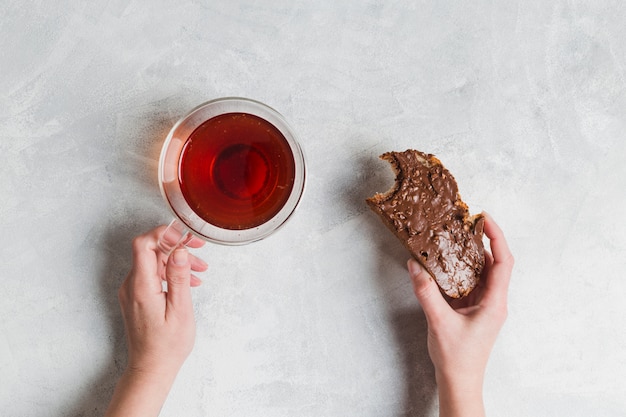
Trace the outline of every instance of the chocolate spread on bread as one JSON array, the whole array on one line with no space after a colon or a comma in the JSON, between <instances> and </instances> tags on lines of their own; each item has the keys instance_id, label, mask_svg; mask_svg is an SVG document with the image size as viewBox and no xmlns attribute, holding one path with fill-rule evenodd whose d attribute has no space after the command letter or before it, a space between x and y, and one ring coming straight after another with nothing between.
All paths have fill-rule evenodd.
<instances>
[{"instance_id":1,"label":"chocolate spread on bread","mask_svg":"<svg viewBox=\"0 0 626 417\"><path fill-rule=\"evenodd\" d=\"M444 293L453 298L459 298L468 294L478 284L484 264L484 247L482 242L484 218L482 214L470 216L467 205L461 200L455 179L436 157L412 149L404 152L389 152L382 155L381 159L388 161L396 173L395 185L386 193L376 195L366 200L371 209L378 214L385 224L403 243L413 256L434 278Z\"/></svg>"}]
</instances>

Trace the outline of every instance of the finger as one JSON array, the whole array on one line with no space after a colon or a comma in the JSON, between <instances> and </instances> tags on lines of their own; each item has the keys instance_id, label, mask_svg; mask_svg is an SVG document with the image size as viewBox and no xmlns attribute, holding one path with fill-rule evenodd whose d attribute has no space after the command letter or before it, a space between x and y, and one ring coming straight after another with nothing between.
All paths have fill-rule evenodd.
<instances>
[{"instance_id":1,"label":"finger","mask_svg":"<svg viewBox=\"0 0 626 417\"><path fill-rule=\"evenodd\" d=\"M166 277L168 289L167 298L168 309L185 309L191 306L191 293L190 289L191 281L191 270L190 257L186 248L178 248L169 256L166 268Z\"/></svg>"},{"instance_id":2,"label":"finger","mask_svg":"<svg viewBox=\"0 0 626 417\"><path fill-rule=\"evenodd\" d=\"M490 240L490 244L492 253L485 253L485 271L483 278L485 281L485 295L483 299L485 303L497 305L506 304L508 291L513 264L513 257L508 247L502 231L488 214L485 223L485 233Z\"/></svg>"},{"instance_id":3,"label":"finger","mask_svg":"<svg viewBox=\"0 0 626 417\"><path fill-rule=\"evenodd\" d=\"M137 293L144 294L160 293L162 288L158 273L158 255L156 249L156 236L151 232L133 238L132 246L133 260L133 269L131 274L129 274L129 282L133 288L137 288Z\"/></svg>"},{"instance_id":4,"label":"finger","mask_svg":"<svg viewBox=\"0 0 626 417\"><path fill-rule=\"evenodd\" d=\"M200 272L205 271L208 267L204 261L200 260L199 266L194 266L194 264L197 260L193 260L193 255L188 255L191 262L191 270ZM202 283L202 279L196 275L191 274L191 279L189 283L192 287L199 287ZM162 280L165 281L167 280L167 276L165 274L165 269L167 268L167 264L163 265L164 270L162 274Z\"/></svg>"},{"instance_id":5,"label":"finger","mask_svg":"<svg viewBox=\"0 0 626 417\"><path fill-rule=\"evenodd\" d=\"M191 248L199 248L203 246L206 242L203 240L199 238L194 236L184 245Z\"/></svg>"},{"instance_id":6,"label":"finger","mask_svg":"<svg viewBox=\"0 0 626 417\"><path fill-rule=\"evenodd\" d=\"M407 263L408 270L413 284L414 292L424 312L429 323L439 320L443 315L448 313L451 309L441 293L437 284L428 272L424 270L416 260L411 258Z\"/></svg>"},{"instance_id":7,"label":"finger","mask_svg":"<svg viewBox=\"0 0 626 417\"><path fill-rule=\"evenodd\" d=\"M487 273L491 268L493 264L493 257L490 252L485 251L484 253L485 257L485 263L482 271L481 278L480 282L484 284L484 282L486 279Z\"/></svg>"},{"instance_id":8,"label":"finger","mask_svg":"<svg viewBox=\"0 0 626 417\"><path fill-rule=\"evenodd\" d=\"M193 287L199 287L203 282L200 278L192 274L191 277L190 282L190 286Z\"/></svg>"},{"instance_id":9,"label":"finger","mask_svg":"<svg viewBox=\"0 0 626 417\"><path fill-rule=\"evenodd\" d=\"M205 271L208 269L208 265L206 262L199 258L195 256L190 254L191 269L194 271L200 272Z\"/></svg>"},{"instance_id":10,"label":"finger","mask_svg":"<svg viewBox=\"0 0 626 417\"><path fill-rule=\"evenodd\" d=\"M485 213L484 231L490 241L490 246L494 261L494 263L501 263L512 262L512 255L509 248L503 233L501 229L489 214Z\"/></svg>"}]
</instances>

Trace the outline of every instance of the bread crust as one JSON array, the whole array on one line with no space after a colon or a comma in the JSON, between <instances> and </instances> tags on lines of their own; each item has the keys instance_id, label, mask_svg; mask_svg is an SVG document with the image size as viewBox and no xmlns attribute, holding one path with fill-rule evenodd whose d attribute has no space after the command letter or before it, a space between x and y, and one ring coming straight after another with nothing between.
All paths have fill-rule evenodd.
<instances>
[{"instance_id":1,"label":"bread crust","mask_svg":"<svg viewBox=\"0 0 626 417\"><path fill-rule=\"evenodd\" d=\"M392 233L401 241L411 254L431 275L445 294L453 298L461 298L470 293L478 283L484 267L484 247L482 242L484 219L482 214L470 215L468 207L461 199L455 179L436 156L412 149L402 152L388 152L381 155L381 159L388 161L396 176L394 184L387 192L377 194L365 200L370 208L377 214Z\"/></svg>"}]
</instances>

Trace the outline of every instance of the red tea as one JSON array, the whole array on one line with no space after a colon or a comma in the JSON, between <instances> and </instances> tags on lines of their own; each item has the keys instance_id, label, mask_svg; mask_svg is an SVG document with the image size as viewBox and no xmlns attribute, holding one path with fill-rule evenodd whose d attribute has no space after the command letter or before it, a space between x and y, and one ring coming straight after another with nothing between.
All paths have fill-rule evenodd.
<instances>
[{"instance_id":1,"label":"red tea","mask_svg":"<svg viewBox=\"0 0 626 417\"><path fill-rule=\"evenodd\" d=\"M227 113L212 118L202 123L190 136L184 146L180 157L179 180L183 196L195 213L207 222L224 229L238 230L254 228L266 222L276 215L288 200L294 185L295 171L294 157L289 144L281 132L273 125L260 117L245 113Z\"/></svg>"}]
</instances>

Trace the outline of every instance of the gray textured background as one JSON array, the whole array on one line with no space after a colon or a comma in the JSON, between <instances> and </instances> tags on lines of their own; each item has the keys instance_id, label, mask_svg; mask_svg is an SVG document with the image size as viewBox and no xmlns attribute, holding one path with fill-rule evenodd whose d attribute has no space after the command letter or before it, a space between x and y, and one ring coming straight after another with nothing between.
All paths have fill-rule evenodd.
<instances>
[{"instance_id":1,"label":"gray textured background","mask_svg":"<svg viewBox=\"0 0 626 417\"><path fill-rule=\"evenodd\" d=\"M93 2L0 0L0 279L0 409L3 416L100 416L125 363L125 340L115 292L129 267L131 237L171 218L156 184L156 163L161 143L172 124L192 107L215 97L238 95L264 101L284 114L298 132L309 162L308 190L296 216L276 236L252 245L237 248L208 245L197 252L211 264L203 286L193 291L199 333L195 349L184 367L163 410L162 416L238 416L419 417L437 415L433 374L425 346L425 322L409 286L405 264L408 255L365 206L363 199L392 185L392 171L376 157L384 151L414 148L436 154L455 176L472 212L488 210L503 227L517 260L511 290L509 318L496 345L487 372L485 399L492 416L626 416L625 294L626 244L626 140L626 7L622 1L288 1L124 1Z\"/></svg>"}]
</instances>

